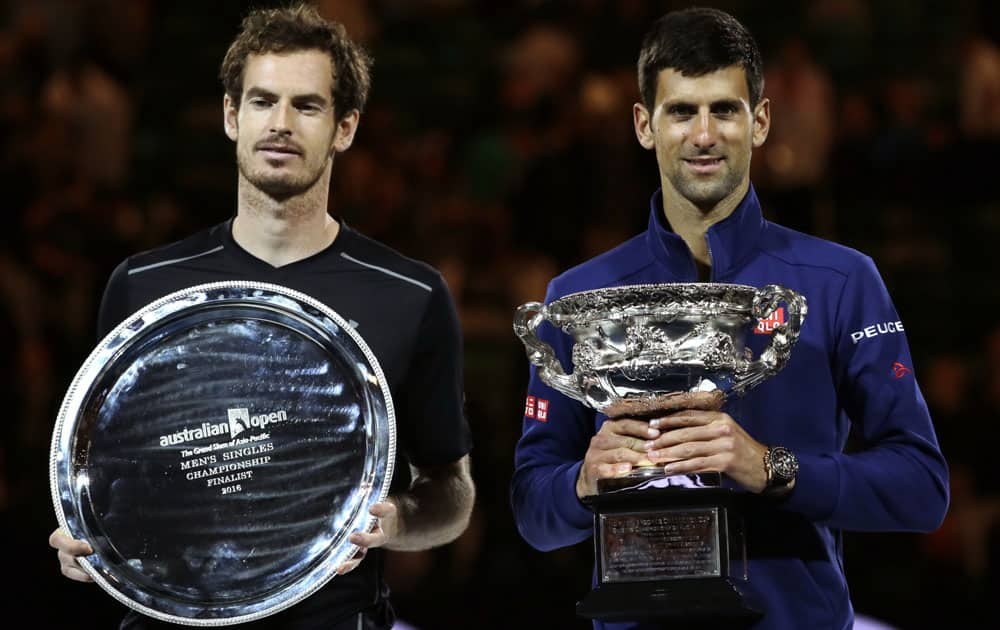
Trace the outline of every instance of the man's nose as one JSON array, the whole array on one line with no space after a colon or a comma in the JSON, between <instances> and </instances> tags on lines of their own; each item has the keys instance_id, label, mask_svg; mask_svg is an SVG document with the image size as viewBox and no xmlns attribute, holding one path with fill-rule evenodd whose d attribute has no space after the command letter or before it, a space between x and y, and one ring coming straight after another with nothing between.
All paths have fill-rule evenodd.
<instances>
[{"instance_id":1,"label":"man's nose","mask_svg":"<svg viewBox=\"0 0 1000 630\"><path fill-rule=\"evenodd\" d=\"M693 126L691 135L693 144L701 149L705 149L713 147L716 143L718 138L716 125L714 120L709 111L703 111L698 114L693 122Z\"/></svg>"},{"instance_id":2,"label":"man's nose","mask_svg":"<svg viewBox=\"0 0 1000 630\"><path fill-rule=\"evenodd\" d=\"M291 135L292 131L291 122L291 113L288 104L279 103L273 108L270 123L270 132L279 135Z\"/></svg>"}]
</instances>

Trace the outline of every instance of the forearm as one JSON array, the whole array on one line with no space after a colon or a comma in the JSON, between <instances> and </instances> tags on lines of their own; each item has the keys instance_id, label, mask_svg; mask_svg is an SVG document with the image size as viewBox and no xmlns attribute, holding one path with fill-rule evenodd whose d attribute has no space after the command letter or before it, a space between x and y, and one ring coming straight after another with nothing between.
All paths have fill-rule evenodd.
<instances>
[{"instance_id":1,"label":"forearm","mask_svg":"<svg viewBox=\"0 0 1000 630\"><path fill-rule=\"evenodd\" d=\"M855 531L930 531L938 527L948 507L948 476L946 464L938 451L929 445L920 448L912 444L889 443L858 453L846 454L840 453L822 456L810 455L800 458L800 470L795 486L784 507L802 513L811 519L839 529Z\"/></svg>"},{"instance_id":2,"label":"forearm","mask_svg":"<svg viewBox=\"0 0 1000 630\"><path fill-rule=\"evenodd\" d=\"M446 544L454 540L463 533L468 525L475 498L475 492L469 469L469 460L467 456L451 465L432 470L415 471L413 483L407 492L391 496L390 500L397 506L397 531L385 548L400 551L419 551Z\"/></svg>"},{"instance_id":3,"label":"forearm","mask_svg":"<svg viewBox=\"0 0 1000 630\"><path fill-rule=\"evenodd\" d=\"M512 485L512 505L517 527L523 538L533 547L542 551L546 551L576 544L592 535L593 514L579 500L576 493L576 482L582 462L532 467L523 466L516 469Z\"/></svg>"},{"instance_id":4,"label":"forearm","mask_svg":"<svg viewBox=\"0 0 1000 630\"><path fill-rule=\"evenodd\" d=\"M517 527L523 539L536 549L546 551L576 544L592 535L593 514L578 498L576 487L589 442L593 435L593 414L577 403L534 383L532 393L553 402L549 407L552 412L544 423L526 417L523 432L515 451L514 470L511 485L511 504Z\"/></svg>"}]
</instances>

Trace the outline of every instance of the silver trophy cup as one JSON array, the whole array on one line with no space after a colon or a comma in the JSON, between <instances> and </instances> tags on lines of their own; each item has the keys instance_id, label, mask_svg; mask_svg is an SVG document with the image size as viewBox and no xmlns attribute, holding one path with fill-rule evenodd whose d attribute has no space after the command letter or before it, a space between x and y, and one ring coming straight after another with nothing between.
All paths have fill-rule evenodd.
<instances>
[{"instance_id":1,"label":"silver trophy cup","mask_svg":"<svg viewBox=\"0 0 1000 630\"><path fill-rule=\"evenodd\" d=\"M720 402L729 396L743 394L781 370L787 362L807 311L804 296L774 284L758 289L738 284L675 283L671 284L621 286L573 293L546 305L534 301L518 307L513 328L526 347L529 361L538 367L539 376L547 385L611 417L638 417L681 406L671 399L698 392L715 393ZM549 321L575 338L572 353L574 371L567 375L551 347L537 337L536 331L543 321ZM745 340L755 326L773 316L783 301L787 306L787 315L771 329L771 343L757 360L752 359Z\"/></svg>"},{"instance_id":2,"label":"silver trophy cup","mask_svg":"<svg viewBox=\"0 0 1000 630\"><path fill-rule=\"evenodd\" d=\"M650 418L686 408L718 409L779 372L787 363L807 311L805 297L778 284L757 288L742 285L707 283L669 283L604 288L570 294L547 305L536 302L524 304L516 310L514 327L543 383L611 418ZM719 473L666 477L662 467L648 462L619 477L598 480L598 493L583 500L594 513L594 535L598 585L576 608L581 616L608 621L655 619L713 625L724 621L753 622L762 612L743 596L741 585L748 580L742 502L746 497L725 486ZM551 346L540 339L536 331L546 320L572 337L572 372L567 373ZM755 359L747 341L755 328L771 336L768 344Z\"/></svg>"}]
</instances>

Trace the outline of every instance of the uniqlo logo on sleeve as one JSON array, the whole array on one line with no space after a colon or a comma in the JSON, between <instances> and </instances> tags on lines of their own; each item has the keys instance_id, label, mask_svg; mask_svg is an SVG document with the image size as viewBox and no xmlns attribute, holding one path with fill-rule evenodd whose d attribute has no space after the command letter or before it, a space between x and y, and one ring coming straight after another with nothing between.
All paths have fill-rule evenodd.
<instances>
[{"instance_id":1,"label":"uniqlo logo on sleeve","mask_svg":"<svg viewBox=\"0 0 1000 630\"><path fill-rule=\"evenodd\" d=\"M527 396L525 407L525 417L536 419L542 422L547 422L549 406L549 401L545 399L540 399L533 396Z\"/></svg>"},{"instance_id":2,"label":"uniqlo logo on sleeve","mask_svg":"<svg viewBox=\"0 0 1000 630\"><path fill-rule=\"evenodd\" d=\"M536 398L533 396L527 396L525 408L525 416L529 418L535 418L536 408Z\"/></svg>"},{"instance_id":3,"label":"uniqlo logo on sleeve","mask_svg":"<svg viewBox=\"0 0 1000 630\"><path fill-rule=\"evenodd\" d=\"M549 401L544 399L537 399L537 409L536 416L537 420L543 422L547 422L548 411L549 405Z\"/></svg>"},{"instance_id":4,"label":"uniqlo logo on sleeve","mask_svg":"<svg viewBox=\"0 0 1000 630\"><path fill-rule=\"evenodd\" d=\"M778 307L769 318L759 320L757 325L754 329L754 334L772 334L777 326L785 323L785 312L784 307Z\"/></svg>"}]
</instances>

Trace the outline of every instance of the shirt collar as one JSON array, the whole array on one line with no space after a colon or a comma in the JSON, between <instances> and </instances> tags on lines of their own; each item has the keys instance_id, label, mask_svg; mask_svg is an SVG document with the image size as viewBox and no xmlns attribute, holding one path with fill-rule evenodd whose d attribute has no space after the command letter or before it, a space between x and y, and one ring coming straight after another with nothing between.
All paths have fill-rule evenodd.
<instances>
[{"instance_id":1,"label":"shirt collar","mask_svg":"<svg viewBox=\"0 0 1000 630\"><path fill-rule=\"evenodd\" d=\"M712 279L722 278L734 270L757 248L765 223L760 205L752 183L741 202L728 217L710 227L707 233L708 244L712 260ZM654 257L660 262L684 275L697 276L693 258L685 242L668 226L663 209L661 188L653 193L650 203L650 213L647 242Z\"/></svg>"}]
</instances>

